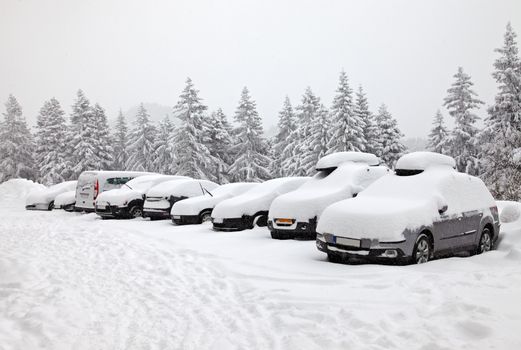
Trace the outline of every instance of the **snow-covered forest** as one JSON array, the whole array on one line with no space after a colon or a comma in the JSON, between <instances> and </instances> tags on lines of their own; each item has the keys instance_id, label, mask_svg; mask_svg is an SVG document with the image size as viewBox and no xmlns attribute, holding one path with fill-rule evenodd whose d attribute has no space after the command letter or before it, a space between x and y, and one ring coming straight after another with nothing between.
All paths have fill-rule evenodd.
<instances>
[{"instance_id":1,"label":"snow-covered forest","mask_svg":"<svg viewBox=\"0 0 521 350\"><path fill-rule=\"evenodd\" d=\"M91 102L82 90L78 91L68 116L64 110L64 105L54 98L48 99L40 109L35 127L28 125L21 106L13 95L8 96L0 127L0 182L13 178L21 177L49 184L77 178L82 171L89 169L111 169L149 171L190 176L225 183L231 181L259 181L275 177L312 174L317 160L325 154L340 151L362 151L374 153L390 167L406 150L397 121L385 105L371 106L363 87L350 82L346 72L340 71L334 100L329 104L307 87L300 100L294 103L287 97L282 99L276 136L270 139L264 136L262 118L257 111L256 101L245 86L233 116L226 116L218 106L209 108L192 80L188 78L173 110L176 121L167 118L154 124L142 103L136 116L125 116L120 111L115 126L111 129L105 110L99 104ZM454 80L434 117L428 149L455 157L459 170L480 176L487 184L497 199L521 199L521 142L521 66L515 32L508 23L503 42L496 50L497 55L492 75L497 83L495 102L486 107L473 89L472 78L460 67L456 69ZM454 127L451 131L445 125L442 109L453 119ZM487 108L487 118L479 124L476 110Z\"/></svg>"}]
</instances>

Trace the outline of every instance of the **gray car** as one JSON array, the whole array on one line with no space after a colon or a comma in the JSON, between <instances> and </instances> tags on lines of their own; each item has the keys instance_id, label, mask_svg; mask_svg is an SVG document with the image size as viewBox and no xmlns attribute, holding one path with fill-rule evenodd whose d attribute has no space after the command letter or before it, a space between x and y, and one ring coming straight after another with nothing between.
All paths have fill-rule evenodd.
<instances>
[{"instance_id":1,"label":"gray car","mask_svg":"<svg viewBox=\"0 0 521 350\"><path fill-rule=\"evenodd\" d=\"M435 257L450 255L461 252L473 254L485 252L493 248L499 233L499 223L497 207L493 198L484 184L479 178L455 171L454 159L439 154L428 152L415 152L404 156L397 161L395 174L386 175L375 182L355 198L338 202L326 208L318 223L316 247L327 254L330 261L337 262L353 259L360 260L424 263Z\"/></svg>"}]
</instances>

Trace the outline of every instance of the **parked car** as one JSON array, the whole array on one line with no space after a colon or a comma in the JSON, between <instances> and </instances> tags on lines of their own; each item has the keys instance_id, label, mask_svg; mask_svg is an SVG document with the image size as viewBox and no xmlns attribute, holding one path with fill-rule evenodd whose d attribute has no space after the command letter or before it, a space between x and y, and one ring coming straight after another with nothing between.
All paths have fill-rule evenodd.
<instances>
[{"instance_id":1,"label":"parked car","mask_svg":"<svg viewBox=\"0 0 521 350\"><path fill-rule=\"evenodd\" d=\"M266 226L269 208L273 200L280 195L296 190L298 188L311 178L308 177L284 177L270 180L256 186L243 194L223 201L216 205L212 212L213 229L217 230L230 231L238 231L252 228L256 225L261 226Z\"/></svg>"},{"instance_id":2,"label":"parked car","mask_svg":"<svg viewBox=\"0 0 521 350\"><path fill-rule=\"evenodd\" d=\"M119 188L129 181L140 176L153 174L152 173L127 171L83 171L78 178L78 183L76 189L76 199L75 210L80 211L91 212L95 212L95 202L98 195L106 191Z\"/></svg>"},{"instance_id":3,"label":"parked car","mask_svg":"<svg viewBox=\"0 0 521 350\"><path fill-rule=\"evenodd\" d=\"M268 225L273 239L305 238L316 239L316 225L322 211L329 205L344 199L354 197L377 179L391 172L386 166L379 166L379 160L375 155L361 152L339 152L325 156L319 160L316 166L317 174L309 181L296 190L280 196L275 199L271 205L268 217Z\"/></svg>"},{"instance_id":4,"label":"parked car","mask_svg":"<svg viewBox=\"0 0 521 350\"><path fill-rule=\"evenodd\" d=\"M57 184L53 185L49 187L38 189L30 193L29 194L26 199L26 210L52 210L54 206L54 202L56 197L60 194L74 189L77 185L77 181L67 181Z\"/></svg>"},{"instance_id":5,"label":"parked car","mask_svg":"<svg viewBox=\"0 0 521 350\"><path fill-rule=\"evenodd\" d=\"M219 185L211 181L205 180L199 180L187 178L184 178L173 181L163 182L153 187L147 192L146 197L143 216L152 218L150 220L159 219L170 219L172 206L177 202L192 197L201 196L218 187Z\"/></svg>"},{"instance_id":6,"label":"parked car","mask_svg":"<svg viewBox=\"0 0 521 350\"><path fill-rule=\"evenodd\" d=\"M60 209L71 212L74 211L74 207L76 202L76 190L72 190L60 194L55 198L54 203L54 208L52 209Z\"/></svg>"},{"instance_id":7,"label":"parked car","mask_svg":"<svg viewBox=\"0 0 521 350\"><path fill-rule=\"evenodd\" d=\"M142 217L143 211L143 204L145 199L145 195L148 190L157 184L168 181L186 178L181 176L160 175L156 174L154 175L145 175L137 177L127 182L120 188L110 190L99 194L96 200L95 209L96 213L103 218L131 218Z\"/></svg>"},{"instance_id":8,"label":"parked car","mask_svg":"<svg viewBox=\"0 0 521 350\"><path fill-rule=\"evenodd\" d=\"M499 233L498 211L494 199L482 181L479 178L455 171L455 162L453 158L435 153L427 152L416 152L405 155L398 160L395 174L387 175L376 181L356 197L335 203L325 209L318 223L316 244L318 249L328 254L329 261L337 262L347 259L424 263L435 257L467 251L472 254L485 252L493 248Z\"/></svg>"},{"instance_id":9,"label":"parked car","mask_svg":"<svg viewBox=\"0 0 521 350\"><path fill-rule=\"evenodd\" d=\"M244 193L254 187L260 185L257 183L229 183L205 192L206 194L176 202L171 209L171 214L173 222L177 224L198 224L211 220L211 214L214 207L221 202L227 199L235 197Z\"/></svg>"}]
</instances>

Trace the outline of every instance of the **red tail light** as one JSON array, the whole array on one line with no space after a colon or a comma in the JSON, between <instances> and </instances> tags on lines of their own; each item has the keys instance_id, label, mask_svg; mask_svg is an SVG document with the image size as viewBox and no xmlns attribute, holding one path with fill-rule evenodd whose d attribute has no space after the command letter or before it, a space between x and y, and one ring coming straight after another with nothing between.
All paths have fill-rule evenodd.
<instances>
[{"instance_id":1,"label":"red tail light","mask_svg":"<svg viewBox=\"0 0 521 350\"><path fill-rule=\"evenodd\" d=\"M96 199L99 193L99 183L97 179L94 187L94 199Z\"/></svg>"}]
</instances>

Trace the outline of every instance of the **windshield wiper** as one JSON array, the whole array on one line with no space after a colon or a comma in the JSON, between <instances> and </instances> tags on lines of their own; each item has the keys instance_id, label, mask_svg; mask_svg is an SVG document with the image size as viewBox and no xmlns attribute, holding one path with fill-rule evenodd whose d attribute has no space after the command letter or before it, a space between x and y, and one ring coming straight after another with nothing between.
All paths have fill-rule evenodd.
<instances>
[{"instance_id":1,"label":"windshield wiper","mask_svg":"<svg viewBox=\"0 0 521 350\"><path fill-rule=\"evenodd\" d=\"M208 193L211 197L213 197L212 193L210 193L207 189L202 186L200 182L199 183L199 184L204 195L204 192Z\"/></svg>"},{"instance_id":2,"label":"windshield wiper","mask_svg":"<svg viewBox=\"0 0 521 350\"><path fill-rule=\"evenodd\" d=\"M133 190L132 186L131 188L127 183L123 184L129 188L129 189Z\"/></svg>"}]
</instances>

